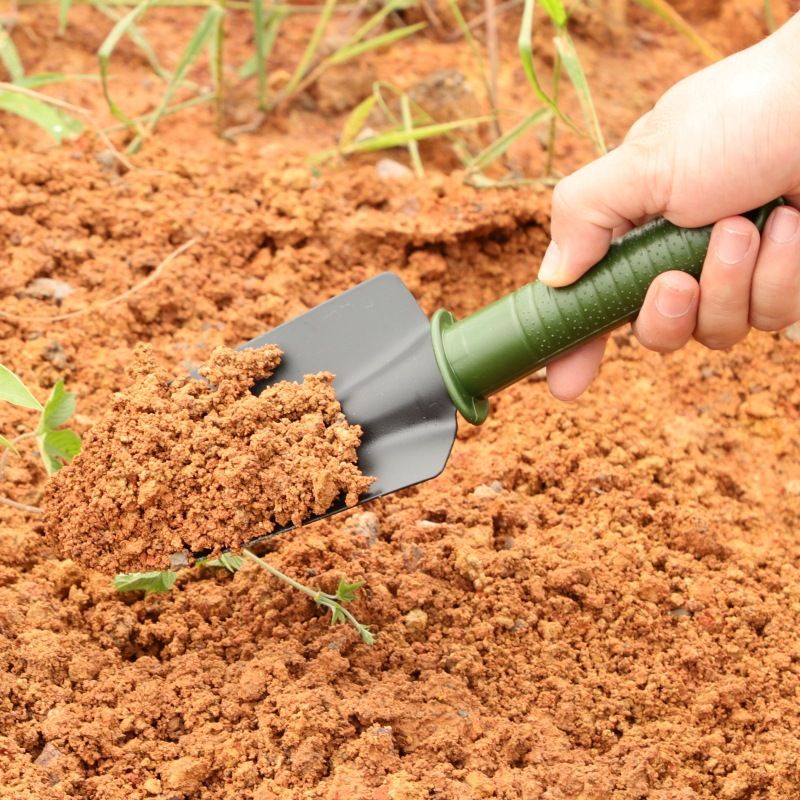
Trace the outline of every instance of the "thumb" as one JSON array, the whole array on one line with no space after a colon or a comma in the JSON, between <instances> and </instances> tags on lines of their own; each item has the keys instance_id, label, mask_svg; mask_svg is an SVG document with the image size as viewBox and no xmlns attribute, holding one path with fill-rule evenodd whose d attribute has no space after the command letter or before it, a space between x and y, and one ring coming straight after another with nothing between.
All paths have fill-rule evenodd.
<instances>
[{"instance_id":1,"label":"thumb","mask_svg":"<svg viewBox=\"0 0 800 800\"><path fill-rule=\"evenodd\" d=\"M552 240L545 254L539 272L539 279L553 287L565 286L573 282L605 255L613 237L633 226L636 220L664 212L669 192L665 181L656 179L660 172L653 167L656 161L650 148L625 142L621 146L578 170L558 183L553 194L551 225Z\"/></svg>"}]
</instances>

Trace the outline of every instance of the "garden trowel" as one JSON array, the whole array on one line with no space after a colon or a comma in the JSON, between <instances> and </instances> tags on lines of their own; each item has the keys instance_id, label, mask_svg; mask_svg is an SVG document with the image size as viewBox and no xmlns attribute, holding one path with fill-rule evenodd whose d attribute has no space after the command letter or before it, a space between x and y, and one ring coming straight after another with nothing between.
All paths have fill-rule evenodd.
<instances>
[{"instance_id":1,"label":"garden trowel","mask_svg":"<svg viewBox=\"0 0 800 800\"><path fill-rule=\"evenodd\" d=\"M489 413L488 397L586 342L636 318L652 280L663 271L678 269L699 277L710 239L711 227L684 229L658 218L616 240L605 257L573 285L555 290L536 280L458 322L450 312L441 309L429 320L398 276L387 271L241 346L247 349L276 343L285 355L270 381L301 381L306 374L326 371L335 374L334 388L348 421L361 426L364 435L358 453L360 471L376 479L359 501L363 503L437 476L444 469L456 436L456 410L470 423L481 424ZM778 200L747 214L761 229ZM323 517L345 509L344 502L338 502ZM256 394L268 384L265 380L252 389ZM287 525L269 536L292 527Z\"/></svg>"}]
</instances>

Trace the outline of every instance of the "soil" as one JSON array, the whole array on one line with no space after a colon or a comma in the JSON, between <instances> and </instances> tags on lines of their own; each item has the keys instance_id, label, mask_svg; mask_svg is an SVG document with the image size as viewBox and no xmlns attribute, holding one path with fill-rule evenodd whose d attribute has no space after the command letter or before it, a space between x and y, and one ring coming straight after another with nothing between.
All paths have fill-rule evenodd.
<instances>
[{"instance_id":1,"label":"soil","mask_svg":"<svg viewBox=\"0 0 800 800\"><path fill-rule=\"evenodd\" d=\"M40 518L0 506L0 797L35 799L394 800L499 798L509 800L794 800L800 787L800 352L793 332L753 335L727 353L692 346L666 357L643 350L625 330L613 335L601 376L579 403L560 404L535 377L500 394L484 427L461 426L450 464L438 479L271 540L266 558L291 576L330 592L343 576L367 580L352 610L379 635L370 648L347 626L330 627L323 610L247 565L233 576L221 570L184 569L170 595L119 594L91 564L58 558L44 538ZM120 389L137 343L148 342L157 365L173 375L202 363L218 345L234 346L373 274L390 268L405 280L428 313L443 305L462 315L531 278L548 240L549 189L481 190L465 186L446 145L424 152L426 178L381 179L368 158L311 173L296 154L335 143L342 121L300 101L256 133L230 144L214 139L207 109L180 114L137 158L135 170L120 168L89 139L60 149L36 149L24 123L7 123L0 155L0 357L42 395L61 376L78 395L80 432L98 422ZM633 6L622 34L591 9L574 29L609 142L614 143L667 85L702 64L688 43ZM57 41L51 10L23 8L20 25L47 47L19 46L35 65L87 72L107 21L76 5L68 37ZM475 81L468 48L429 35L368 61L377 74L408 86L436 70L458 68ZM715 46L728 53L763 36L760 0L727 0L680 7ZM40 503L46 482L32 452L9 462L3 491L21 503ZM159 94L132 45L114 68L130 70L119 100L147 108ZM113 305L59 322L41 320L113 298L142 282L175 248L192 239L194 244L145 287ZM190 30L180 9L165 9L141 24L155 48ZM556 162L564 173L591 157L586 141L561 131ZM509 61L499 79L502 97L524 109L532 102L517 67ZM540 175L545 155L535 131L511 155L517 166ZM290 25L279 59L300 51L310 23ZM29 412L2 408L2 433L24 431ZM502 53L512 51L519 9L501 17ZM81 82L66 95L102 111L95 87ZM44 299L25 287L47 277L70 287ZM795 8L775 2L779 18Z\"/></svg>"},{"instance_id":2,"label":"soil","mask_svg":"<svg viewBox=\"0 0 800 800\"><path fill-rule=\"evenodd\" d=\"M226 548L237 550L258 536L273 532L277 526L300 525L311 516L324 514L342 494L347 507L353 507L373 479L362 475L356 465L362 429L348 424L334 393L332 373L308 374L301 383L282 381L268 386L257 396L250 391L257 381L268 379L281 361L282 351L271 346L240 351L218 346L198 373L204 380L172 375L157 367L146 346L136 349L130 373L133 384L114 398L110 408L90 432L79 455L48 484L43 501L47 539L61 555L110 573L168 569L174 555L183 555L187 564L193 563L193 554L216 555Z\"/></svg>"}]
</instances>

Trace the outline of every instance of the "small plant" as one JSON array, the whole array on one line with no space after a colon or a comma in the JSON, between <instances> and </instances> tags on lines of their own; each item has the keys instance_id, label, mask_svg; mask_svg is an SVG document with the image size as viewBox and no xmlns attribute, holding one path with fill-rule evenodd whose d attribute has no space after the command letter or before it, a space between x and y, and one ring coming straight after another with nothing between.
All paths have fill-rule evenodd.
<instances>
[{"instance_id":1,"label":"small plant","mask_svg":"<svg viewBox=\"0 0 800 800\"><path fill-rule=\"evenodd\" d=\"M5 84L8 88L0 89L0 110L17 115L37 125L55 139L58 143L78 137L84 131L84 125L79 119L52 105L45 96L38 96L34 90L49 84L59 83L67 80L67 76L57 73L46 73L35 75L26 75L20 56L5 25L0 22L0 61L8 74L11 83Z\"/></svg>"},{"instance_id":2,"label":"small plant","mask_svg":"<svg viewBox=\"0 0 800 800\"><path fill-rule=\"evenodd\" d=\"M289 14L306 13L305 7L284 5L265 8L262 0L253 0L250 4L253 28L254 52L238 69L239 80L257 79L257 107L252 124L225 131L223 108L225 89L223 75L225 63L225 27L229 8L242 7L226 0L211 0L171 74L163 69L137 23L149 9L161 5L160 0L142 0L123 17L110 12L116 23L98 50L100 80L109 110L133 136L127 151L135 153L152 133L163 117L189 106L210 102L214 104L217 134L229 136L254 129L283 103L292 99L311 85L329 68L340 65L369 51L388 46L425 28L427 23L417 23L379 32L389 16L413 4L414 0L388 0L355 31L339 31L337 48L332 52L325 53L325 36L337 8L337 0L325 0L312 33L294 69L282 86L270 95L268 79L269 59L282 25ZM140 118L130 118L112 97L109 76L111 58L121 40L127 36L140 48L157 76L165 82L165 90L155 110ZM202 59L205 53L213 88L207 92L186 80L188 72ZM178 103L171 102L180 88L191 89L193 96Z\"/></svg>"},{"instance_id":3,"label":"small plant","mask_svg":"<svg viewBox=\"0 0 800 800\"><path fill-rule=\"evenodd\" d=\"M27 440L35 440L39 453L48 475L52 475L73 458L81 450L81 439L75 431L63 427L75 412L75 395L65 389L63 380L59 380L53 388L46 402L42 405L17 375L4 366L0 364L0 400L39 412L39 419L35 428L10 439L0 435L0 448L4 451L0 459L0 481L3 475L9 453L18 454L18 446ZM38 513L41 509L16 502L5 497L0 497L0 502L22 510Z\"/></svg>"},{"instance_id":4,"label":"small plant","mask_svg":"<svg viewBox=\"0 0 800 800\"><path fill-rule=\"evenodd\" d=\"M312 589L283 573L249 550L245 549L241 556L227 552L214 559L203 559L196 561L199 566L224 568L233 574L241 568L247 558L274 577L310 597L318 605L331 611L331 624L350 623L356 630L364 643L368 645L374 644L375 638L369 627L360 622L345 606L355 600L359 591L364 585L363 581L350 582L340 578L335 594L331 594ZM179 574L172 570L117 574L114 579L114 586L120 591L143 591L146 595L171 591Z\"/></svg>"}]
</instances>

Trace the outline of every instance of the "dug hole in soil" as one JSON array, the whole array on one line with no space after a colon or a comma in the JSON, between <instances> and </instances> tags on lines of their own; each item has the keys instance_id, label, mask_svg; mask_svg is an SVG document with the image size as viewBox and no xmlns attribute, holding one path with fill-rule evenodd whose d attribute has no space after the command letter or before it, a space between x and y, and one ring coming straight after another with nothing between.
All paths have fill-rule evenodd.
<instances>
[{"instance_id":1,"label":"dug hole in soil","mask_svg":"<svg viewBox=\"0 0 800 800\"><path fill-rule=\"evenodd\" d=\"M800 352L787 335L754 334L728 353L691 346L667 358L642 350L625 329L612 337L601 375L585 398L569 406L551 399L543 382L531 379L501 394L483 428L462 427L448 469L437 480L277 538L266 557L285 573L330 592L342 576L367 582L352 610L379 634L375 646L364 646L349 626L331 626L324 612L248 564L233 576L216 569L185 569L169 595L118 594L96 563L59 559L44 538L40 519L0 508L0 796L16 800L307 799L396 800L502 798L509 800L790 800L800 792ZM548 190L478 191L432 169L421 181L381 181L371 163L355 162L315 179L273 130L269 158L255 159L248 145L220 147L206 119L191 130L198 147L188 160L181 126L149 146L130 173L108 168L91 141L39 153L7 142L0 154L0 290L3 313L41 318L115 296L145 278L178 244L196 240L161 279L119 304L57 324L0 320L0 358L41 395L61 376L78 396L77 426L83 433L99 421L124 386L136 346L146 341L158 368L174 374L202 363L218 345L237 345L381 270L392 269L404 279L428 313L443 305L462 315L531 278L547 242ZM589 76L612 144L665 86L700 63L684 41L650 20L645 45L608 56L626 69ZM701 7L691 21L727 52L757 38L756 4L738 0ZM3 491L20 502L38 503L46 483L28 451L8 464ZM37 277L53 277L74 289L59 307L25 291ZM578 42L591 65L605 58L607 45L584 35ZM583 143L561 149L564 170L591 157ZM2 409L4 435L24 428L27 412Z\"/></svg>"}]
</instances>

